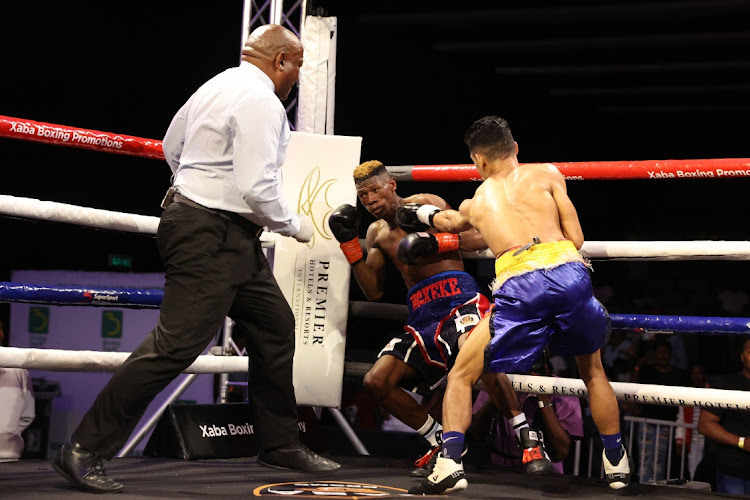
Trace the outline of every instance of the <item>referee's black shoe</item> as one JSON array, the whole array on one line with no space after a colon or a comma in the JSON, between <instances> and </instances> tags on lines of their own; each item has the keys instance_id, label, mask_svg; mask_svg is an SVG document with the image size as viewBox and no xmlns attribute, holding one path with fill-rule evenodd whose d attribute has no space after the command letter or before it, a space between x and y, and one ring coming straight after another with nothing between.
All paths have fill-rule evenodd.
<instances>
[{"instance_id":1,"label":"referee's black shoe","mask_svg":"<svg viewBox=\"0 0 750 500\"><path fill-rule=\"evenodd\" d=\"M68 440L55 454L52 463L54 469L76 487L85 491L96 493L119 493L124 489L124 485L115 481L108 476L103 466L101 457L90 452L77 443Z\"/></svg>"},{"instance_id":2,"label":"referee's black shoe","mask_svg":"<svg viewBox=\"0 0 750 500\"><path fill-rule=\"evenodd\" d=\"M294 470L311 473L332 472L341 468L341 465L336 462L320 456L310 450L303 443L297 443L292 445L284 446L268 450L262 450L259 452L257 462L263 465L274 468Z\"/></svg>"}]
</instances>

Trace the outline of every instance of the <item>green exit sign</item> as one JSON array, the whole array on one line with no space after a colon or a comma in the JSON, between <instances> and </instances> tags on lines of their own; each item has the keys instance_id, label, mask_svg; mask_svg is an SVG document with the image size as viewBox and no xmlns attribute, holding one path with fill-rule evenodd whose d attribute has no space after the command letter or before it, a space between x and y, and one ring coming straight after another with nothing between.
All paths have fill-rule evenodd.
<instances>
[{"instance_id":1,"label":"green exit sign","mask_svg":"<svg viewBox=\"0 0 750 500\"><path fill-rule=\"evenodd\" d=\"M132 269L132 257L127 255L115 254L108 254L108 266L112 268L123 269Z\"/></svg>"}]
</instances>

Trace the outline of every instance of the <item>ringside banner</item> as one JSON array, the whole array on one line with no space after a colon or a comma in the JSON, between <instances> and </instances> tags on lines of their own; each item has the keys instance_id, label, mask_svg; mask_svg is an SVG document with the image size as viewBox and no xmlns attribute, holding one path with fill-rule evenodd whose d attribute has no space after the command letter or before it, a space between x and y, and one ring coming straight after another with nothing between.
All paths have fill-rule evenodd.
<instances>
[{"instance_id":1,"label":"ringside banner","mask_svg":"<svg viewBox=\"0 0 750 500\"><path fill-rule=\"evenodd\" d=\"M314 236L308 244L302 244L292 238L277 236L273 256L274 274L293 311L296 322L296 348L294 360L294 384L298 405L340 407L343 378L345 344L351 270L328 226L328 218L335 208L344 203L356 205L356 194L352 174L360 160L361 138L301 133L294 132L292 136L283 168L284 194L294 210L309 216L314 224Z\"/></svg>"}]
</instances>

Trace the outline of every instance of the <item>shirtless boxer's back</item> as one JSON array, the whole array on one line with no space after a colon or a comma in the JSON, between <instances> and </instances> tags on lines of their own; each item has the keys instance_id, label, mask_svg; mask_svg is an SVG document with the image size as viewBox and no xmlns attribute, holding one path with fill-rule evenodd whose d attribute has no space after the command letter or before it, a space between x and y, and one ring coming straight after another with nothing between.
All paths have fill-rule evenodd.
<instances>
[{"instance_id":1,"label":"shirtless boxer's back","mask_svg":"<svg viewBox=\"0 0 750 500\"><path fill-rule=\"evenodd\" d=\"M611 488L622 488L629 483L631 467L621 442L617 401L602 367L599 348L606 342L609 332L609 320L607 312L594 296L587 265L578 252L584 241L576 210L568 196L563 175L551 164L519 165L517 158L518 147L505 120L490 115L474 123L464 138L472 159L484 182L478 187L473 198L462 203L458 210L444 210L427 205L405 207L399 219L408 219L409 215L442 231L455 233L475 227L496 257L492 315L477 325L464 345L449 378L444 404L444 437L456 437L444 448L443 456L461 465L456 452L470 420L467 416L467 391L482 373L523 372L528 370L548 343L554 353L564 356L575 356L581 376L590 392L592 415L603 439L605 472ZM436 493L464 487L457 469L444 458L416 492Z\"/></svg>"}]
</instances>

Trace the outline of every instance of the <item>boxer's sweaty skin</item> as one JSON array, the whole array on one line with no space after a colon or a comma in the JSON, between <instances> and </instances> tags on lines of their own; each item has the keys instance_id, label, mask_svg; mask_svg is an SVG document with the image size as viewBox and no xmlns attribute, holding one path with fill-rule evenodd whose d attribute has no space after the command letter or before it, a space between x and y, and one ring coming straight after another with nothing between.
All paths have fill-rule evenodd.
<instances>
[{"instance_id":1,"label":"boxer's sweaty skin","mask_svg":"<svg viewBox=\"0 0 750 500\"><path fill-rule=\"evenodd\" d=\"M564 178L553 164L526 164L522 166L510 160L504 165L494 170L479 187L471 200L465 200L459 208L458 217L450 224L443 213L435 214L434 223L438 229L451 231L454 227L464 230L471 225L479 230L494 255L498 256L511 247L522 247L534 241L535 236L542 243L570 239L579 250L583 243L583 235L576 211L567 194Z\"/></svg>"}]
</instances>

